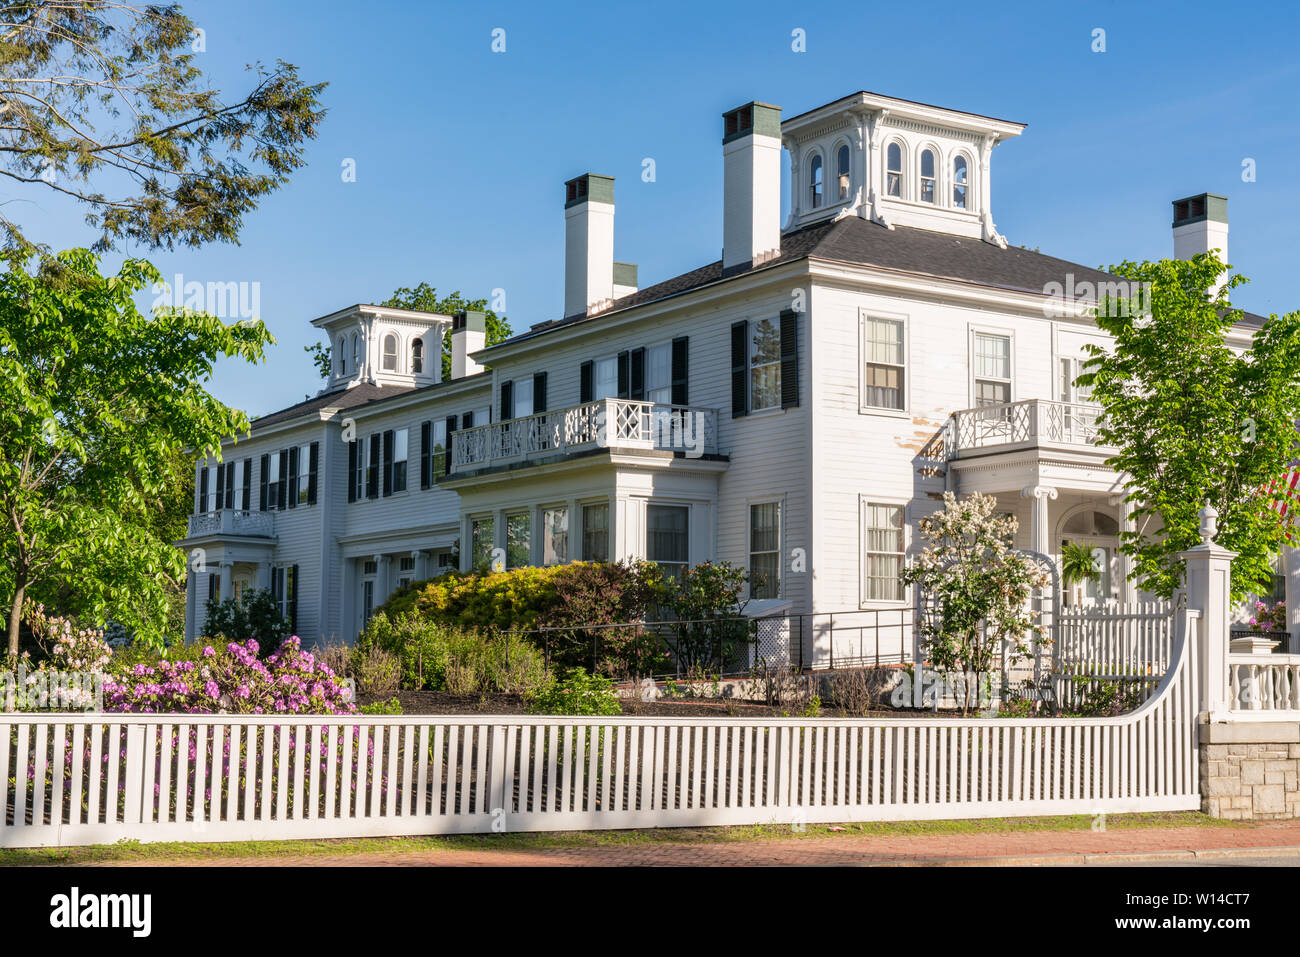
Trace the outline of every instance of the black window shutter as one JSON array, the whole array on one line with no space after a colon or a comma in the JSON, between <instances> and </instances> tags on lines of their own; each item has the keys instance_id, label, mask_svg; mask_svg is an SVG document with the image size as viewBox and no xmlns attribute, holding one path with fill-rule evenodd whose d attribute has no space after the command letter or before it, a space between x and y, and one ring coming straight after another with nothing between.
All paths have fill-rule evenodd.
<instances>
[{"instance_id":1,"label":"black window shutter","mask_svg":"<svg viewBox=\"0 0 1300 957\"><path fill-rule=\"evenodd\" d=\"M311 442L309 449L309 466L308 503L313 505L317 503L319 458L319 442Z\"/></svg>"},{"instance_id":2,"label":"black window shutter","mask_svg":"<svg viewBox=\"0 0 1300 957\"><path fill-rule=\"evenodd\" d=\"M243 479L243 493L241 509L246 511L251 509L251 490L252 458L249 457L244 460Z\"/></svg>"},{"instance_id":3,"label":"black window shutter","mask_svg":"<svg viewBox=\"0 0 1300 957\"><path fill-rule=\"evenodd\" d=\"M514 417L514 408L513 381L507 381L500 384L500 417L503 421Z\"/></svg>"},{"instance_id":4,"label":"black window shutter","mask_svg":"<svg viewBox=\"0 0 1300 957\"><path fill-rule=\"evenodd\" d=\"M291 580L286 582L288 613L291 629L291 633L296 635L298 630L298 618L299 566L295 564L290 567L289 572Z\"/></svg>"},{"instance_id":5,"label":"black window shutter","mask_svg":"<svg viewBox=\"0 0 1300 957\"><path fill-rule=\"evenodd\" d=\"M629 352L624 351L617 354L617 376L618 398L629 398L630 388L630 369Z\"/></svg>"},{"instance_id":6,"label":"black window shutter","mask_svg":"<svg viewBox=\"0 0 1300 957\"><path fill-rule=\"evenodd\" d=\"M798 342L798 314L788 310L781 313L780 320L781 374L781 396L782 408L798 407L800 403Z\"/></svg>"},{"instance_id":7,"label":"black window shutter","mask_svg":"<svg viewBox=\"0 0 1300 957\"><path fill-rule=\"evenodd\" d=\"M196 510L196 514L200 514L207 511L207 507L209 483L209 472L206 462L200 466L199 477L199 489L198 506Z\"/></svg>"},{"instance_id":8,"label":"black window shutter","mask_svg":"<svg viewBox=\"0 0 1300 957\"><path fill-rule=\"evenodd\" d=\"M287 506L287 483L286 478L288 471L289 460L288 449L279 451L279 479L277 486L278 510L284 510Z\"/></svg>"},{"instance_id":9,"label":"black window shutter","mask_svg":"<svg viewBox=\"0 0 1300 957\"><path fill-rule=\"evenodd\" d=\"M638 400L645 400L645 359L646 351L642 346L630 351L630 380L629 397Z\"/></svg>"},{"instance_id":10,"label":"black window shutter","mask_svg":"<svg viewBox=\"0 0 1300 957\"><path fill-rule=\"evenodd\" d=\"M421 423L420 431L421 453L420 457L421 467L420 487L427 490L430 486L432 476L431 463L432 450L431 445L432 436L431 421L425 421Z\"/></svg>"},{"instance_id":11,"label":"black window shutter","mask_svg":"<svg viewBox=\"0 0 1300 957\"><path fill-rule=\"evenodd\" d=\"M453 434L456 430L457 421L455 416L449 416L446 420L446 452L444 460L444 467L443 474L450 474L452 462L452 446Z\"/></svg>"},{"instance_id":12,"label":"black window shutter","mask_svg":"<svg viewBox=\"0 0 1300 957\"><path fill-rule=\"evenodd\" d=\"M580 366L580 404L584 404L593 401L594 393L594 362L589 360L584 362Z\"/></svg>"},{"instance_id":13,"label":"black window shutter","mask_svg":"<svg viewBox=\"0 0 1300 957\"><path fill-rule=\"evenodd\" d=\"M393 466L394 444L394 430L383 431L383 483L382 494L386 497L391 496L393 489Z\"/></svg>"},{"instance_id":14,"label":"black window shutter","mask_svg":"<svg viewBox=\"0 0 1300 957\"><path fill-rule=\"evenodd\" d=\"M218 463L215 470L216 474L215 503L216 509L220 509L224 507L225 478L225 468L223 464Z\"/></svg>"},{"instance_id":15,"label":"black window shutter","mask_svg":"<svg viewBox=\"0 0 1300 957\"><path fill-rule=\"evenodd\" d=\"M366 478L366 497L372 499L379 497L379 492L381 437L380 433L373 433L370 437L370 450Z\"/></svg>"},{"instance_id":16,"label":"black window shutter","mask_svg":"<svg viewBox=\"0 0 1300 957\"><path fill-rule=\"evenodd\" d=\"M671 351L671 371L672 405L687 405L689 401L688 389L689 367L689 341L688 337L679 337L672 340Z\"/></svg>"},{"instance_id":17,"label":"black window shutter","mask_svg":"<svg viewBox=\"0 0 1300 957\"><path fill-rule=\"evenodd\" d=\"M260 458L259 505L260 510L267 511L269 503L268 492L269 455L264 453Z\"/></svg>"},{"instance_id":18,"label":"black window shutter","mask_svg":"<svg viewBox=\"0 0 1300 957\"><path fill-rule=\"evenodd\" d=\"M355 502L359 492L356 480L359 449L358 442L354 440L348 443L349 454L348 463L348 502Z\"/></svg>"},{"instance_id":19,"label":"black window shutter","mask_svg":"<svg viewBox=\"0 0 1300 957\"><path fill-rule=\"evenodd\" d=\"M543 371L534 374L533 380L534 414L545 412L547 408L547 396L546 392L547 382L547 373Z\"/></svg>"},{"instance_id":20,"label":"black window shutter","mask_svg":"<svg viewBox=\"0 0 1300 957\"><path fill-rule=\"evenodd\" d=\"M747 386L748 370L747 366L748 324L747 320L742 320L733 324L731 330L732 416L737 417L746 415L748 411L748 397Z\"/></svg>"},{"instance_id":21,"label":"black window shutter","mask_svg":"<svg viewBox=\"0 0 1300 957\"><path fill-rule=\"evenodd\" d=\"M293 446L288 451L288 507L292 508L296 507L299 494L299 446Z\"/></svg>"}]
</instances>

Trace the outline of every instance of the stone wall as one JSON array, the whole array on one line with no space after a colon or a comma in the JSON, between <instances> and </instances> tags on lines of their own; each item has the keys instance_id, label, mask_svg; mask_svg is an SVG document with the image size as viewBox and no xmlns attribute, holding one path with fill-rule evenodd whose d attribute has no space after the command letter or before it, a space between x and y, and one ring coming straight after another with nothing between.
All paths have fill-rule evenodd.
<instances>
[{"instance_id":1,"label":"stone wall","mask_svg":"<svg viewBox=\"0 0 1300 957\"><path fill-rule=\"evenodd\" d=\"M1213 817L1238 820L1276 820L1300 817L1300 724L1278 722L1252 723L1200 724L1199 750L1202 810Z\"/></svg>"}]
</instances>

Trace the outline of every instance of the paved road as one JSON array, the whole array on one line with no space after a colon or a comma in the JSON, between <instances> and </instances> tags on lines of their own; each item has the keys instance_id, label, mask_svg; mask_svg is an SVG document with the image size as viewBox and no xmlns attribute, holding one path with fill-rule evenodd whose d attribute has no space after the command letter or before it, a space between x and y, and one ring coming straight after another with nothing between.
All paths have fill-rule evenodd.
<instances>
[{"instance_id":1,"label":"paved road","mask_svg":"<svg viewBox=\"0 0 1300 957\"><path fill-rule=\"evenodd\" d=\"M253 858L218 857L146 862L150 864L259 866L876 866L1013 865L1020 866L1149 864L1219 866L1257 861L1263 866L1300 866L1300 820L1247 827L1130 828L1093 831L1005 832L875 836L846 835L743 842L661 842L599 846L494 849L490 847Z\"/></svg>"}]
</instances>

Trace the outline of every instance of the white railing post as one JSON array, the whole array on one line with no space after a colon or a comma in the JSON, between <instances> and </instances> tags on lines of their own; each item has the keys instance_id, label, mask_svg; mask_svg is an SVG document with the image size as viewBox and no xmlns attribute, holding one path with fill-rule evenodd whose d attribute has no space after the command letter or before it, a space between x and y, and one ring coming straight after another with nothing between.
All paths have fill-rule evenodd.
<instances>
[{"instance_id":1,"label":"white railing post","mask_svg":"<svg viewBox=\"0 0 1300 957\"><path fill-rule=\"evenodd\" d=\"M1185 564L1184 590L1188 608L1200 611L1199 627L1194 650L1197 656L1200 681L1198 692L1198 710L1211 721L1229 709L1228 666L1231 582L1231 564L1237 553L1219 547L1214 541L1217 530L1217 512L1208 502L1200 512L1201 544L1178 554Z\"/></svg>"}]
</instances>

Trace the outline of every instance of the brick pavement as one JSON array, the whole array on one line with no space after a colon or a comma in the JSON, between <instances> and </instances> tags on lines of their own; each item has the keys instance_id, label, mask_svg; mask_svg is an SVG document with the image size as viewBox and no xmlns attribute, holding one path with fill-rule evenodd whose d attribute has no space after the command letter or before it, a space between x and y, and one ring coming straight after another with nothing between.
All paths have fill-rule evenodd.
<instances>
[{"instance_id":1,"label":"brick pavement","mask_svg":"<svg viewBox=\"0 0 1300 957\"><path fill-rule=\"evenodd\" d=\"M517 848L475 848L240 858L218 857L139 862L150 865L295 866L831 866L975 864L1066 864L1157 857L1173 862L1199 857L1221 857L1254 849L1300 859L1300 820L1236 827L1125 828L1102 831L983 832L979 833L870 836L847 835L736 842L663 842L583 847Z\"/></svg>"}]
</instances>

